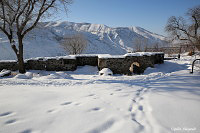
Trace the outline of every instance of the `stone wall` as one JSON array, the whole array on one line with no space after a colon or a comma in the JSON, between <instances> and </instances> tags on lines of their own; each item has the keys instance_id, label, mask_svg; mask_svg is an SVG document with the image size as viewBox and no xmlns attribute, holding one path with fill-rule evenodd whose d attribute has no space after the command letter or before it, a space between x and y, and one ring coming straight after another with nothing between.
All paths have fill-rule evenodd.
<instances>
[{"instance_id":1,"label":"stone wall","mask_svg":"<svg viewBox=\"0 0 200 133\"><path fill-rule=\"evenodd\" d=\"M77 57L76 55L77 66L82 66L87 65L94 66L98 66L98 55L78 55Z\"/></svg>"},{"instance_id":2,"label":"stone wall","mask_svg":"<svg viewBox=\"0 0 200 133\"><path fill-rule=\"evenodd\" d=\"M126 62L125 58L99 58L98 61L98 69L101 70L104 68L110 68L108 69L112 70L113 74L128 74L128 71L129 67L128 69L127 64L130 64Z\"/></svg>"},{"instance_id":3,"label":"stone wall","mask_svg":"<svg viewBox=\"0 0 200 133\"><path fill-rule=\"evenodd\" d=\"M58 58L60 59L53 58L47 59L43 58L40 58L36 59L30 59L25 61L25 68L28 70L39 70L56 71L72 71L76 70L77 66L77 62L76 59L68 59ZM16 62L2 61L4 62L0 62L0 70L6 69L11 70L18 70L18 63Z\"/></svg>"},{"instance_id":4,"label":"stone wall","mask_svg":"<svg viewBox=\"0 0 200 133\"><path fill-rule=\"evenodd\" d=\"M46 61L42 58L40 58L36 60L32 59L34 60L30 59L32 60L27 60L25 64L27 70L45 70L46 68Z\"/></svg>"},{"instance_id":5,"label":"stone wall","mask_svg":"<svg viewBox=\"0 0 200 133\"><path fill-rule=\"evenodd\" d=\"M138 63L140 67L135 73L140 74L138 73L143 73L147 67L154 67L154 64L159 64L164 63L164 54L162 53L155 53L150 55L136 56L128 56L130 55L120 58L112 58L112 56L110 57L99 58L98 61L98 66L99 70L103 69L104 68L108 68L112 70L113 72L113 74L131 74L130 68L132 63Z\"/></svg>"},{"instance_id":6,"label":"stone wall","mask_svg":"<svg viewBox=\"0 0 200 133\"><path fill-rule=\"evenodd\" d=\"M8 70L12 70L13 71L18 70L18 65L16 61L1 61L0 64L0 70L7 69Z\"/></svg>"},{"instance_id":7,"label":"stone wall","mask_svg":"<svg viewBox=\"0 0 200 133\"><path fill-rule=\"evenodd\" d=\"M162 53L154 53L152 54L146 54L138 56L139 55L132 55L110 56L102 58L97 55L79 55L73 58L60 57L58 58L45 58L29 59L25 61L25 66L27 70L37 70L58 71L72 71L76 70L77 66L82 66L87 65L94 66L98 66L99 71L100 70L104 68L108 68L112 70L114 74L130 74L130 70L131 64L135 64L133 63L139 64L139 68L136 72L132 71L135 73L143 73L146 68L149 67L154 67L154 64L157 64L164 63L164 54ZM16 61L0 61L0 70L5 69L13 70L17 70L18 69L18 65Z\"/></svg>"},{"instance_id":8,"label":"stone wall","mask_svg":"<svg viewBox=\"0 0 200 133\"><path fill-rule=\"evenodd\" d=\"M154 64L160 64L164 63L164 53L157 53L159 54L155 54L154 57Z\"/></svg>"},{"instance_id":9,"label":"stone wall","mask_svg":"<svg viewBox=\"0 0 200 133\"><path fill-rule=\"evenodd\" d=\"M76 59L62 59L64 58L57 59L53 59L55 58L47 59L47 60L40 58L42 59L34 60L27 60L27 63L25 63L26 67L26 69L31 70L39 70L56 71L72 71L76 70L77 66L77 64Z\"/></svg>"}]
</instances>

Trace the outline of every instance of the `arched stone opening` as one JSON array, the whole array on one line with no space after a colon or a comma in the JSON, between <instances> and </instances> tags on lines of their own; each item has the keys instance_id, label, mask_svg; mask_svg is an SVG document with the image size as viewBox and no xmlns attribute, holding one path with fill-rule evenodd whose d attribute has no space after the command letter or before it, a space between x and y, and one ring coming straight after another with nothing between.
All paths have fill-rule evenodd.
<instances>
[{"instance_id":1,"label":"arched stone opening","mask_svg":"<svg viewBox=\"0 0 200 133\"><path fill-rule=\"evenodd\" d=\"M137 62L133 62L130 67L129 69L132 74L135 73L133 74L138 74L142 73L141 65Z\"/></svg>"}]
</instances>

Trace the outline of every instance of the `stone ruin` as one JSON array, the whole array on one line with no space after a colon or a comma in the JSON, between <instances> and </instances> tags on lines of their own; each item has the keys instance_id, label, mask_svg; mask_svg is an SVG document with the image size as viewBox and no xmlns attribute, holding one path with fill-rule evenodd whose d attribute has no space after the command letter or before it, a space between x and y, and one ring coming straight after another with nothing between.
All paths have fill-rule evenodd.
<instances>
[{"instance_id":1,"label":"stone ruin","mask_svg":"<svg viewBox=\"0 0 200 133\"><path fill-rule=\"evenodd\" d=\"M77 69L77 66L85 66L83 65L97 66L100 71L104 68L108 68L112 70L113 74L127 74L129 75L133 73L138 74L143 73L146 68L149 67L154 67L154 64L159 64L164 63L164 53L156 52L151 53L147 52L138 52L136 53L130 53L123 55L110 55L104 54L96 55L88 54L67 56L55 57L46 57L30 59L25 60L25 66L27 70L36 70L57 71L73 71ZM1 60L3 61L0 61L0 70L6 69L9 70L18 70L18 65L17 61L8 61L10 60L5 61Z\"/></svg>"},{"instance_id":2,"label":"stone ruin","mask_svg":"<svg viewBox=\"0 0 200 133\"><path fill-rule=\"evenodd\" d=\"M98 67L100 70L104 68L108 68L112 70L113 72L113 74L128 74L128 75L133 73L138 74L143 73L146 68L149 67L154 67L154 64L159 64L164 63L164 53L151 53L143 52L139 52L137 53L133 53L127 54L123 56L102 56L102 57L100 56L98 60Z\"/></svg>"}]
</instances>

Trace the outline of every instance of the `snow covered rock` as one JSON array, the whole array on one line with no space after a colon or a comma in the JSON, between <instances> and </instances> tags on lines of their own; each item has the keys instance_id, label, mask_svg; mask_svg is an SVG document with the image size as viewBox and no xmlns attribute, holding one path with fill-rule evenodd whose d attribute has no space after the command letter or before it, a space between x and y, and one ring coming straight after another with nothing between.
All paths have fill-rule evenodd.
<instances>
[{"instance_id":1,"label":"snow covered rock","mask_svg":"<svg viewBox=\"0 0 200 133\"><path fill-rule=\"evenodd\" d=\"M26 72L25 75L29 78L33 78L33 73L31 72Z\"/></svg>"},{"instance_id":2,"label":"snow covered rock","mask_svg":"<svg viewBox=\"0 0 200 133\"><path fill-rule=\"evenodd\" d=\"M29 77L24 74L18 74L13 78L20 79L29 79Z\"/></svg>"},{"instance_id":3,"label":"snow covered rock","mask_svg":"<svg viewBox=\"0 0 200 133\"><path fill-rule=\"evenodd\" d=\"M29 79L33 78L33 73L31 72L27 72L24 74L20 74L20 73L15 76L14 78L19 79Z\"/></svg>"},{"instance_id":4,"label":"snow covered rock","mask_svg":"<svg viewBox=\"0 0 200 133\"><path fill-rule=\"evenodd\" d=\"M99 70L99 75L107 76L110 75L110 76L114 74L113 73L109 68L103 68L100 72Z\"/></svg>"},{"instance_id":5,"label":"snow covered rock","mask_svg":"<svg viewBox=\"0 0 200 133\"><path fill-rule=\"evenodd\" d=\"M9 70L3 69L0 73L0 77L10 76L11 75L11 71Z\"/></svg>"},{"instance_id":6,"label":"snow covered rock","mask_svg":"<svg viewBox=\"0 0 200 133\"><path fill-rule=\"evenodd\" d=\"M68 73L62 72L48 72L50 73L42 74L38 74L40 75L36 78L45 79L70 79L71 78L70 75L66 74Z\"/></svg>"}]
</instances>

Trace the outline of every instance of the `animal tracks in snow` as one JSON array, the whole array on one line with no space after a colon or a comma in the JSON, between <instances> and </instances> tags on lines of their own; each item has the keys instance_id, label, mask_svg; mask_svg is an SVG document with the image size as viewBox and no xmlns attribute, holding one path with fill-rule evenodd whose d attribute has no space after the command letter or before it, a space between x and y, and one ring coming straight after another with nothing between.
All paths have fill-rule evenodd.
<instances>
[{"instance_id":1,"label":"animal tracks in snow","mask_svg":"<svg viewBox=\"0 0 200 133\"><path fill-rule=\"evenodd\" d=\"M117 89L114 91L122 91L122 89Z\"/></svg>"},{"instance_id":2,"label":"animal tracks in snow","mask_svg":"<svg viewBox=\"0 0 200 133\"><path fill-rule=\"evenodd\" d=\"M1 122L2 120L2 125L6 126L10 126L19 122L21 121L15 118L12 118L16 116L14 115L17 113L10 111L6 111L8 112L0 113L0 119L2 119Z\"/></svg>"},{"instance_id":3,"label":"animal tracks in snow","mask_svg":"<svg viewBox=\"0 0 200 133\"><path fill-rule=\"evenodd\" d=\"M137 90L135 95L132 100L132 102L129 108L129 110L131 113L132 120L139 125L138 132L145 132L150 131L155 133L159 133L159 129L154 126L155 125L157 125L157 122L153 119L152 114L152 110L150 106L149 107L148 98L148 93L149 93L151 88L149 86L150 82L148 80L145 85L142 86L144 87Z\"/></svg>"},{"instance_id":4,"label":"animal tracks in snow","mask_svg":"<svg viewBox=\"0 0 200 133\"><path fill-rule=\"evenodd\" d=\"M13 124L17 122L17 119L11 119L7 121L3 124L8 125Z\"/></svg>"},{"instance_id":5,"label":"animal tracks in snow","mask_svg":"<svg viewBox=\"0 0 200 133\"><path fill-rule=\"evenodd\" d=\"M147 93L149 88L142 88L137 90L135 96L132 100L132 104L130 105L129 110L131 113L132 120L138 124L139 126L139 130L144 130L146 128L150 128L151 126L146 117L146 110L148 113L148 109L147 111L146 106L149 106L144 102L145 100L145 96L143 95Z\"/></svg>"},{"instance_id":6,"label":"animal tracks in snow","mask_svg":"<svg viewBox=\"0 0 200 133\"><path fill-rule=\"evenodd\" d=\"M8 118L16 113L9 111L7 112L5 112L0 114L0 118L5 118L6 116L6 120L8 116ZM7 120L3 123L6 125L12 124L18 121L16 120L18 119L11 119Z\"/></svg>"},{"instance_id":7,"label":"animal tracks in snow","mask_svg":"<svg viewBox=\"0 0 200 133\"><path fill-rule=\"evenodd\" d=\"M103 109L99 107L95 107L90 109L89 108L88 112L94 112L103 110Z\"/></svg>"},{"instance_id":8,"label":"animal tracks in snow","mask_svg":"<svg viewBox=\"0 0 200 133\"><path fill-rule=\"evenodd\" d=\"M20 132L18 133L42 133L42 131L38 130L34 130L29 128L24 130L23 130Z\"/></svg>"},{"instance_id":9,"label":"animal tracks in snow","mask_svg":"<svg viewBox=\"0 0 200 133\"><path fill-rule=\"evenodd\" d=\"M48 113L53 113L58 111L55 109L51 109L46 112Z\"/></svg>"},{"instance_id":10,"label":"animal tracks in snow","mask_svg":"<svg viewBox=\"0 0 200 133\"><path fill-rule=\"evenodd\" d=\"M71 104L73 102L67 102L63 103L60 105L65 105L63 106Z\"/></svg>"},{"instance_id":11,"label":"animal tracks in snow","mask_svg":"<svg viewBox=\"0 0 200 133\"><path fill-rule=\"evenodd\" d=\"M141 111L143 111L143 106L141 105L139 105L138 109Z\"/></svg>"},{"instance_id":12,"label":"animal tracks in snow","mask_svg":"<svg viewBox=\"0 0 200 133\"><path fill-rule=\"evenodd\" d=\"M47 110L47 113L55 113L61 111L63 109L65 108L63 107L66 107L73 104L73 105L78 106L81 104L79 103L75 103L67 101L68 102L64 102L62 103L58 106L54 108Z\"/></svg>"},{"instance_id":13,"label":"animal tracks in snow","mask_svg":"<svg viewBox=\"0 0 200 133\"><path fill-rule=\"evenodd\" d=\"M32 133L32 129L27 129L21 132L19 133Z\"/></svg>"},{"instance_id":14,"label":"animal tracks in snow","mask_svg":"<svg viewBox=\"0 0 200 133\"><path fill-rule=\"evenodd\" d=\"M91 109L94 111L98 111L102 108L96 107Z\"/></svg>"},{"instance_id":15,"label":"animal tracks in snow","mask_svg":"<svg viewBox=\"0 0 200 133\"><path fill-rule=\"evenodd\" d=\"M2 117L6 117L12 115L14 113L12 112L5 112L0 114L0 119Z\"/></svg>"},{"instance_id":16,"label":"animal tracks in snow","mask_svg":"<svg viewBox=\"0 0 200 133\"><path fill-rule=\"evenodd\" d=\"M88 97L95 96L95 94L90 94L88 95L86 96Z\"/></svg>"}]
</instances>

